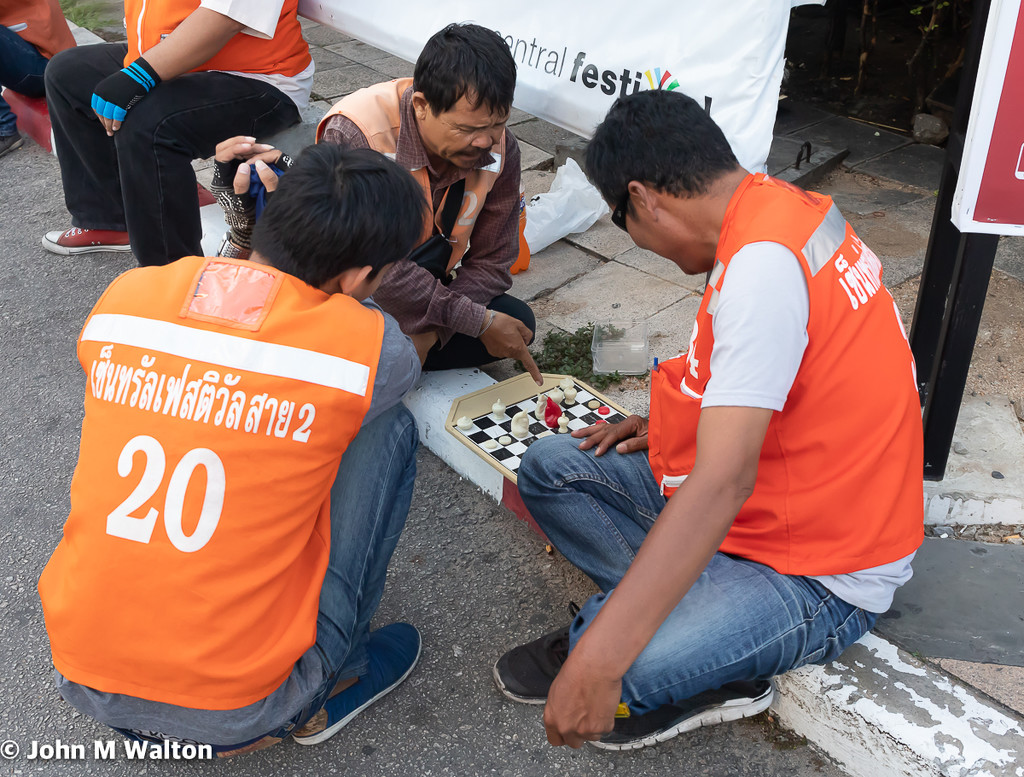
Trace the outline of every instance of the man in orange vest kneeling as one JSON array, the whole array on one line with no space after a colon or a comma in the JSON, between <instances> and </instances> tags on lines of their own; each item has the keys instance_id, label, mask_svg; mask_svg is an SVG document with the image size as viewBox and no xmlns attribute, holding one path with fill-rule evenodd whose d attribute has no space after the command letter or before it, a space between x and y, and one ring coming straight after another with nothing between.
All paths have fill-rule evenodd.
<instances>
[{"instance_id":1,"label":"man in orange vest kneeling","mask_svg":"<svg viewBox=\"0 0 1024 777\"><path fill-rule=\"evenodd\" d=\"M71 488L71 509L61 540L40 578L39 587L60 695L75 708L141 742L202 742L210 754L229 755L265 747L291 734L301 744L320 743L409 675L419 656L420 638L414 626L398 622L373 631L368 628L382 594L388 562L404 526L415 476L416 426L399 400L420 375L415 348L392 318L367 299L390 266L414 246L425 201L414 181L392 162L373 151L321 146L307 149L283 180L253 233L250 258L187 257L171 264L128 271L113 282L90 313L77 343L87 380L80 455ZM249 168L236 162L235 190L241 197L249 188ZM251 143L231 141L251 155Z\"/></svg>"},{"instance_id":2,"label":"man in orange vest kneeling","mask_svg":"<svg viewBox=\"0 0 1024 777\"><path fill-rule=\"evenodd\" d=\"M721 130L695 101L677 92L649 91L619 99L597 130L586 155L589 174L614 211L611 219L642 247L662 255L687 274L710 273L686 354L654 365L649 419L632 416L619 424L597 426L539 441L525 453L517 481L525 504L554 545L600 587L567 627L509 651L493 667L497 686L513 700L545 705L544 722L550 744L625 750L652 745L701 726L755 715L772 703L771 677L805 664L829 662L870 629L911 573L910 563L923 538L922 430L913 359L894 301L881 282L881 265L828 198L740 168Z\"/></svg>"},{"instance_id":3,"label":"man in orange vest kneeling","mask_svg":"<svg viewBox=\"0 0 1024 777\"><path fill-rule=\"evenodd\" d=\"M412 336L427 370L478 366L507 356L521 360L539 384L541 375L527 349L535 330L534 315L527 304L506 293L512 285L510 270L519 252L520 151L516 139L507 128L516 82L516 64L507 45L495 31L473 24L452 24L429 38L416 62L413 78L399 79L358 90L335 104L318 126L317 141L370 149L387 154L415 177L431 204L431 212L420 221L421 236L415 253L392 268L374 297L383 309L395 316L404 331Z\"/></svg>"}]
</instances>

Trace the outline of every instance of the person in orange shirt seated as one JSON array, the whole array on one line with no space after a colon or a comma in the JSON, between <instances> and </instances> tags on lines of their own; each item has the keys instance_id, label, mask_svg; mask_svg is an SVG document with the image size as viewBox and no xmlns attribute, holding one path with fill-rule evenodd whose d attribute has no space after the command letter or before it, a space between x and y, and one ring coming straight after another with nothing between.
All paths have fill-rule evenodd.
<instances>
[{"instance_id":1,"label":"person in orange shirt seated","mask_svg":"<svg viewBox=\"0 0 1024 777\"><path fill-rule=\"evenodd\" d=\"M60 51L75 46L75 41L69 29L57 0L0 0L0 86L30 97L42 97L44 93L44 73L49 59ZM0 96L0 157L20 147L24 141L17 129L17 119L7 102Z\"/></svg>"},{"instance_id":2,"label":"person in orange shirt seated","mask_svg":"<svg viewBox=\"0 0 1024 777\"><path fill-rule=\"evenodd\" d=\"M78 355L87 376L80 454L71 488L71 510L62 536L38 583L60 694L71 706L139 741L202 743L204 754L229 755L266 747L290 735L303 744L322 742L405 678L417 662L421 639L413 625L395 623L369 631L383 589L387 567L410 508L418 437L413 418L399 401L420 375L416 350L394 320L368 299L389 267L414 247L426 201L410 176L377 152L318 145L305 151L278 186L253 233L251 255L228 257L186 257L167 266L136 268L116 278L93 309L78 340ZM243 198L249 187L249 159L272 186L278 184L246 138L235 137L219 146L217 176Z\"/></svg>"},{"instance_id":3,"label":"person in orange shirt seated","mask_svg":"<svg viewBox=\"0 0 1024 777\"><path fill-rule=\"evenodd\" d=\"M587 170L613 211L612 221L643 248L656 252L688 274L710 274L686 354L655 364L651 373L651 418L636 417L538 441L527 450L518 473L518 488L529 511L555 546L600 587L567 627L505 653L492 669L499 689L515 701L545 705L544 722L550 744L628 750L653 745L698 727L755 715L772 702L771 677L808 663L828 663L869 630L911 574L911 562L923 538L922 425L912 355L894 301L881 282L881 262L853 231L831 199L741 168L721 130L695 101L679 92L649 91L618 99L588 145Z\"/></svg>"}]
</instances>

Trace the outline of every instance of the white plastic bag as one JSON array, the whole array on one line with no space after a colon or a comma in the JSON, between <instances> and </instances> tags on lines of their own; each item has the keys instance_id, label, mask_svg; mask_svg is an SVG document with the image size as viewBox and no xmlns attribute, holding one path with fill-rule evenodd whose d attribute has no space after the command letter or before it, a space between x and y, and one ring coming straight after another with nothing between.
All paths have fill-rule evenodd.
<instances>
[{"instance_id":1,"label":"white plastic bag","mask_svg":"<svg viewBox=\"0 0 1024 777\"><path fill-rule=\"evenodd\" d=\"M552 243L569 234L585 231L609 210L597 189L588 180L576 161L570 158L558 170L548 193L539 194L531 199L526 209L526 224L524 234L532 254L538 253Z\"/></svg>"}]
</instances>

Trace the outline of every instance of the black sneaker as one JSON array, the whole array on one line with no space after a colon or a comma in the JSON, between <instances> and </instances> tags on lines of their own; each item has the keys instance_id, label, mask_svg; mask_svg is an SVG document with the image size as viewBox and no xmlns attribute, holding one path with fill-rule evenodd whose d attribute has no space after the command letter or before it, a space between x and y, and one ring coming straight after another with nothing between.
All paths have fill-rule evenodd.
<instances>
[{"instance_id":1,"label":"black sneaker","mask_svg":"<svg viewBox=\"0 0 1024 777\"><path fill-rule=\"evenodd\" d=\"M567 659L569 648L569 627L567 626L528 643L514 648L498 659L493 668L493 676L498 689L507 697L518 702L530 704L545 704L551 684Z\"/></svg>"},{"instance_id":2,"label":"black sneaker","mask_svg":"<svg viewBox=\"0 0 1024 777\"><path fill-rule=\"evenodd\" d=\"M16 130L15 133L11 135L0 136L0 157L2 157L11 151L15 150L23 145L23 138Z\"/></svg>"},{"instance_id":3,"label":"black sneaker","mask_svg":"<svg viewBox=\"0 0 1024 777\"><path fill-rule=\"evenodd\" d=\"M687 700L680 705L666 705L647 714L616 719L613 731L590 743L598 748L617 751L637 749L663 742L681 733L694 730L701 727L753 716L767 709L773 700L774 690L770 681L732 682L717 690L707 691Z\"/></svg>"}]
</instances>

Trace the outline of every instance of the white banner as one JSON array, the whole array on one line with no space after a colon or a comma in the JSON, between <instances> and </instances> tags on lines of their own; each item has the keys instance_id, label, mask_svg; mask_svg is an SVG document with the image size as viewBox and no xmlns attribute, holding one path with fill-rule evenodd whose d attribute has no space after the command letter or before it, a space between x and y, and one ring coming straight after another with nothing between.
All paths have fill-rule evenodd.
<instances>
[{"instance_id":1,"label":"white banner","mask_svg":"<svg viewBox=\"0 0 1024 777\"><path fill-rule=\"evenodd\" d=\"M678 89L700 102L724 131L741 165L751 171L763 171L770 148L784 62L783 56L791 6L805 3L801 0L733 0L723 3L700 0L652 0L641 6L624 5L620 0L521 2L511 5L461 2L457 0L376 0L366 3L349 0L300 0L300 14L412 62L430 35L453 21L471 21L497 30L507 42L519 67L515 107L589 138L617 96L651 88Z\"/></svg>"}]
</instances>

